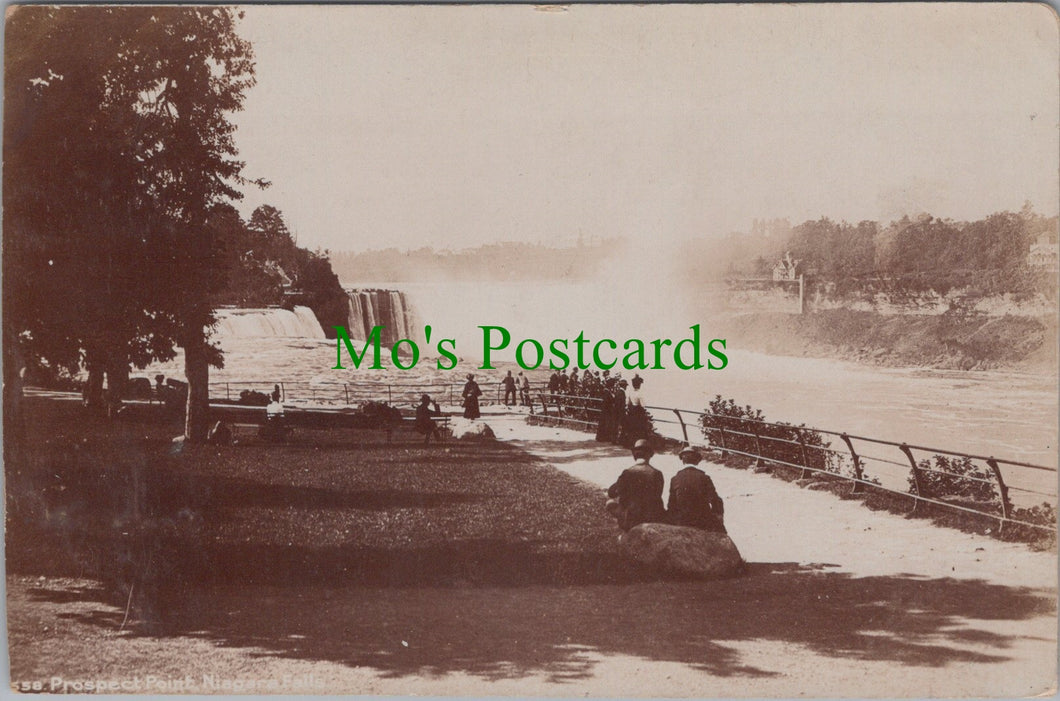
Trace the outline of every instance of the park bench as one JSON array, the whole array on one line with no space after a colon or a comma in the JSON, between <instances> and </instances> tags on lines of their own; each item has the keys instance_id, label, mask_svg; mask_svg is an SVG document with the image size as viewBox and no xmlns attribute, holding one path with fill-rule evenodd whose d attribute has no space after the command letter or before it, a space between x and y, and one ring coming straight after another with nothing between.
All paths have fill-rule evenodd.
<instances>
[{"instance_id":1,"label":"park bench","mask_svg":"<svg viewBox=\"0 0 1060 701\"><path fill-rule=\"evenodd\" d=\"M331 410L286 408L281 420L285 428L305 428L323 430L334 428L349 428L386 431L387 443L392 442L394 430L414 430L415 417L402 415L400 421L379 423L374 425L364 425L362 417L354 413L341 410ZM235 432L260 431L267 421L267 416L264 408L230 405L219 407L215 405L211 421L224 421L236 436ZM445 436L450 433L450 415L432 417Z\"/></svg>"}]
</instances>

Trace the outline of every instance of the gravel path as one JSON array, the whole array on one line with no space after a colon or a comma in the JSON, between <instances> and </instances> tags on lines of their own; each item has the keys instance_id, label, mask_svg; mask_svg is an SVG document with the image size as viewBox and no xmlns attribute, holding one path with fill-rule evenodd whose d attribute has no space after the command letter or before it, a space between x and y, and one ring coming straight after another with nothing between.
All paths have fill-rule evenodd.
<instances>
[{"instance_id":1,"label":"gravel path","mask_svg":"<svg viewBox=\"0 0 1060 701\"><path fill-rule=\"evenodd\" d=\"M923 578L925 588L934 586L933 580L969 582L1033 591L1055 601L1057 589L1057 553L1035 552L1024 546L933 525L926 521L869 509L860 504L748 471L712 464L705 465L726 505L726 526L748 563L794 563L873 582L883 577ZM1055 606L1046 606L1039 615L1009 621L1001 610L970 611L955 617L938 635L939 642L983 655L980 664L950 664L874 662L860 659L825 658L804 647L745 641L737 646L747 665L768 669L774 676L703 680L700 671L642 660L630 661L638 690L658 689L660 695L695 693L730 696L767 695L801 696L1032 695L1055 692L1057 676L1057 620ZM493 422L499 439L511 441L572 475L606 489L632 460L626 451L597 443L587 434L566 429L527 425L521 421L498 417ZM681 465L674 455L657 455L651 462L669 479ZM866 607L874 595L866 585ZM892 634L881 624L880 638ZM609 666L601 662L598 676Z\"/></svg>"}]
</instances>

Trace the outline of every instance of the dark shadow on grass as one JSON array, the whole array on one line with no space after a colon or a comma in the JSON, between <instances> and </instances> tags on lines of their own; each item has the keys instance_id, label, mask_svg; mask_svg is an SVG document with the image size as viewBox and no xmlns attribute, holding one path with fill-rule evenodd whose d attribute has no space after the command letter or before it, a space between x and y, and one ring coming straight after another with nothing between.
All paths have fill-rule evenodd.
<instances>
[{"instance_id":1,"label":"dark shadow on grass","mask_svg":"<svg viewBox=\"0 0 1060 701\"><path fill-rule=\"evenodd\" d=\"M541 441L536 440L531 443L536 454L543 455L542 460L547 463L554 464L564 464L592 459L605 459L625 457L632 463L629 449L612 444L595 442L591 435L584 441L546 440ZM517 447L520 441L512 441Z\"/></svg>"},{"instance_id":2,"label":"dark shadow on grass","mask_svg":"<svg viewBox=\"0 0 1060 701\"><path fill-rule=\"evenodd\" d=\"M186 508L207 511L246 507L313 509L353 509L380 510L398 508L432 508L449 504L471 503L480 499L479 495L456 492L433 492L384 488L372 489L332 489L308 486L296 486L200 475L188 476L170 472L152 476L149 506L163 513L174 513Z\"/></svg>"},{"instance_id":3,"label":"dark shadow on grass","mask_svg":"<svg viewBox=\"0 0 1060 701\"><path fill-rule=\"evenodd\" d=\"M254 648L256 654L372 668L387 677L438 675L456 671L488 679L519 678L542 673L557 682L575 682L593 675L597 655L620 655L685 664L717 677L776 675L781 669L744 664L738 647L741 642L766 641L806 647L817 654L837 659L889 662L910 667L936 667L961 663L986 664L1004 662L1013 638L976 627L976 620L1025 620L1056 611L1051 593L972 580L934 579L900 575L856 578L846 574L791 564L754 564L743 578L710 582L656 582L615 585L493 587L466 582L447 587L320 586L310 582L269 585L168 586L155 592L158 619L148 626L138 622L137 634L163 638L174 636L199 637L224 646ZM115 615L70 614L82 622L113 628ZM68 600L41 588L30 594L41 601ZM98 596L99 590L83 590L86 599Z\"/></svg>"}]
</instances>

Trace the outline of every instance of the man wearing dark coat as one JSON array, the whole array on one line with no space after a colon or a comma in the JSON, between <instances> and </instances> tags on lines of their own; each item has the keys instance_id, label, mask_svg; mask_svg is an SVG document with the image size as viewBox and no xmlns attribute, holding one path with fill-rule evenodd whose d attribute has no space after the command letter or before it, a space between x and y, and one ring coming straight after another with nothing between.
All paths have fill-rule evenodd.
<instances>
[{"instance_id":1,"label":"man wearing dark coat","mask_svg":"<svg viewBox=\"0 0 1060 701\"><path fill-rule=\"evenodd\" d=\"M668 506L668 519L671 524L722 533L727 533L724 524L724 509L723 502L716 490L710 477L697 467L703 458L697 450L689 446L685 446L678 454L685 466L671 478Z\"/></svg>"},{"instance_id":2,"label":"man wearing dark coat","mask_svg":"<svg viewBox=\"0 0 1060 701\"><path fill-rule=\"evenodd\" d=\"M414 426L416 430L424 435L424 445L428 445L432 436L438 441L441 441L441 435L435 422L433 417L441 414L439 407L436 401L432 402L431 398L426 394L421 395L421 401L416 410ZM433 410L431 406L433 403Z\"/></svg>"},{"instance_id":3,"label":"man wearing dark coat","mask_svg":"<svg viewBox=\"0 0 1060 701\"><path fill-rule=\"evenodd\" d=\"M616 482L609 488L607 493L610 498L606 506L609 513L616 517L619 527L626 531L640 523L651 522L662 523L666 521L666 512L663 505L662 496L665 481L662 473L648 464L653 452L647 440L637 440L632 449L632 453L636 461L634 465L623 471Z\"/></svg>"},{"instance_id":4,"label":"man wearing dark coat","mask_svg":"<svg viewBox=\"0 0 1060 701\"><path fill-rule=\"evenodd\" d=\"M515 405L516 401L516 381L509 369L506 376L502 379L502 383L504 390L504 404L507 406Z\"/></svg>"}]
</instances>

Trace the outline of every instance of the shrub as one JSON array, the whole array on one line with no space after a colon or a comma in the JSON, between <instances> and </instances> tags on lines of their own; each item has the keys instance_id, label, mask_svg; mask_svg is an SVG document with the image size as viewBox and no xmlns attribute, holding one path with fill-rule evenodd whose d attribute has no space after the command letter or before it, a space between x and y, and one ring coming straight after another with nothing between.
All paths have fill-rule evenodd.
<instances>
[{"instance_id":1,"label":"shrub","mask_svg":"<svg viewBox=\"0 0 1060 701\"><path fill-rule=\"evenodd\" d=\"M240 393L238 403L242 405L253 406L268 406L270 402L270 396L262 392L254 390L242 390Z\"/></svg>"},{"instance_id":2,"label":"shrub","mask_svg":"<svg viewBox=\"0 0 1060 701\"><path fill-rule=\"evenodd\" d=\"M711 447L727 451L736 451L768 460L806 467L822 471L839 472L840 458L828 450L830 444L820 432L807 428L805 424L795 425L783 422L767 423L761 410L755 409L748 405L740 406L732 399L723 399L721 395L716 395L700 419L702 432Z\"/></svg>"},{"instance_id":3,"label":"shrub","mask_svg":"<svg viewBox=\"0 0 1060 701\"><path fill-rule=\"evenodd\" d=\"M383 428L401 422L402 416L400 410L391 406L385 402L367 401L360 408L358 412L364 419L366 428Z\"/></svg>"},{"instance_id":4,"label":"shrub","mask_svg":"<svg viewBox=\"0 0 1060 701\"><path fill-rule=\"evenodd\" d=\"M933 458L923 459L918 464L920 475L921 496L933 498L957 497L982 502L995 502L999 499L992 474L986 470L979 467L968 457L948 457L936 454ZM914 478L911 474L908 478L911 493L915 493L916 489Z\"/></svg>"}]
</instances>

